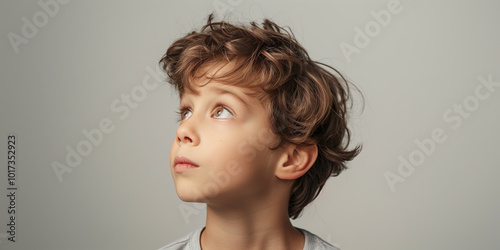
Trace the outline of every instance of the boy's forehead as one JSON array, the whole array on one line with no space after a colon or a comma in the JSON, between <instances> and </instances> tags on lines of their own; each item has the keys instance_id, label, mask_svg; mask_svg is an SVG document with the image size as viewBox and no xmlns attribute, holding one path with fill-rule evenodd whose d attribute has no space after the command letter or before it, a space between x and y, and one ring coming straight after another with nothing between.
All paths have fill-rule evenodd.
<instances>
[{"instance_id":1,"label":"boy's forehead","mask_svg":"<svg viewBox=\"0 0 500 250\"><path fill-rule=\"evenodd\" d=\"M224 62L216 61L214 62L206 63L203 65L190 76L186 82L181 96L185 94L198 95L200 91L212 90L218 92L225 93L230 92L234 93L235 92L247 95L253 95L257 92L256 88L247 82L245 80L235 68L239 66L234 62Z\"/></svg>"},{"instance_id":2,"label":"boy's forehead","mask_svg":"<svg viewBox=\"0 0 500 250\"><path fill-rule=\"evenodd\" d=\"M208 92L218 94L231 94L241 99L245 104L258 103L263 104L267 99L267 95L258 80L251 75L242 72L241 63L245 60L232 58L231 60L215 60L210 62L206 62L193 72L185 79L180 95L181 101L186 95L196 97L205 92Z\"/></svg>"},{"instance_id":3,"label":"boy's forehead","mask_svg":"<svg viewBox=\"0 0 500 250\"><path fill-rule=\"evenodd\" d=\"M227 94L233 95L237 97L246 103L251 102L254 97L255 92L245 87L236 85L237 84L232 84L222 83L215 80L206 81L202 84L195 82L191 84L190 88L186 88L180 97L182 98L186 96L193 96L197 97L204 93L208 93L216 95L220 95Z\"/></svg>"}]
</instances>

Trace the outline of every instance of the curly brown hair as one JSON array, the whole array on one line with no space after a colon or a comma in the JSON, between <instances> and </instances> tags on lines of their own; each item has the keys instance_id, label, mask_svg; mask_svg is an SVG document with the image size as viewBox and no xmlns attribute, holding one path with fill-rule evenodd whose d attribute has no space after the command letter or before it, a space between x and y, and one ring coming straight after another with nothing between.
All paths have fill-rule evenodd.
<instances>
[{"instance_id":1,"label":"curly brown hair","mask_svg":"<svg viewBox=\"0 0 500 250\"><path fill-rule=\"evenodd\" d=\"M298 43L293 34L268 19L264 20L261 27L254 22L250 22L250 26L234 25L224 21L214 22L212 13L200 31L194 31L174 42L159 61L169 78L169 82L174 85L182 97L186 87L194 92L191 83L193 77L201 75L199 70L210 63L231 62L237 65L227 73L207 77L222 82L259 90L257 96L267 108L274 133L279 136L280 142L274 149L289 143L301 146L310 145L318 145L318 156L312 167L302 176L294 181L291 190L288 207L288 216L293 219L297 218L306 205L313 201L319 194L329 177L338 175L347 168L346 164L361 152L362 146L358 145L350 150L351 133L347 126L348 110L352 104L352 98L347 80L335 69L325 64L312 60L305 49Z\"/></svg>"}]
</instances>

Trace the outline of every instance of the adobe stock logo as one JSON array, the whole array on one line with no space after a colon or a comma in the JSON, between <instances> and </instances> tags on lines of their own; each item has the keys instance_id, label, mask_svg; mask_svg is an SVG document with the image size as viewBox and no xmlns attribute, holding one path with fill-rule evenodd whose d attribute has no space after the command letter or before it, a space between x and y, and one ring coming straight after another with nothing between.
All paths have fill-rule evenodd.
<instances>
[{"instance_id":1,"label":"adobe stock logo","mask_svg":"<svg viewBox=\"0 0 500 250\"><path fill-rule=\"evenodd\" d=\"M366 48L370 43L372 39L380 35L382 28L386 27L391 23L393 15L396 15L402 12L403 8L399 0L390 0L387 4L387 9L383 9L377 12L373 10L369 11L374 20L368 21L364 26L363 30L356 26L355 25L354 30L355 34L353 40L353 45L345 42L340 43L340 49L349 64L352 60L352 55L361 53L362 49Z\"/></svg>"},{"instance_id":2,"label":"adobe stock logo","mask_svg":"<svg viewBox=\"0 0 500 250\"><path fill-rule=\"evenodd\" d=\"M47 0L49 1L40 0L38 4L42 10L35 12L30 21L27 17L22 17L23 24L21 28L21 36L13 32L8 32L7 36L16 54L19 52L19 48L21 44L28 44L30 39L34 38L38 34L39 30L44 27L49 23L49 19L54 17L58 14L60 9L60 5L66 5L70 0Z\"/></svg>"},{"instance_id":3,"label":"adobe stock logo","mask_svg":"<svg viewBox=\"0 0 500 250\"><path fill-rule=\"evenodd\" d=\"M84 158L92 154L93 150L101 145L108 135L115 131L116 124L110 115L101 119L96 127L89 130L86 129L80 130L85 139L80 140L74 147L66 145L65 149L67 153L64 161L53 161L51 165L58 182L62 182L65 175L72 172L83 162ZM118 119L114 120L123 121L130 115L133 109L137 109L143 101L144 102L150 93L163 86L165 77L163 70L157 64L155 68L148 66L144 69L148 72L143 78L142 83L137 84L130 89L129 93L123 93L117 98L111 102L110 109L114 114L119 114Z\"/></svg>"},{"instance_id":4,"label":"adobe stock logo","mask_svg":"<svg viewBox=\"0 0 500 250\"><path fill-rule=\"evenodd\" d=\"M417 148L411 151L407 158L400 155L398 157L399 164L397 168L397 174L387 170L383 175L388 185L391 192L395 192L396 184L402 183L415 172L415 167L421 166L425 161L427 156L429 157L436 152L438 145L445 142L448 138L448 134L444 128L437 127L432 130L429 138L419 139L415 139L414 142ZM490 98L492 93L494 93L500 86L500 82L493 81L492 73L487 76L487 78L483 76L478 76L479 84L477 84L474 90L474 93L463 98L462 103L454 103L451 108L446 109L443 113L442 117L445 122L450 124L450 128L453 130L458 130L465 119L469 119L476 110L480 107L481 101L484 101Z\"/></svg>"}]
</instances>

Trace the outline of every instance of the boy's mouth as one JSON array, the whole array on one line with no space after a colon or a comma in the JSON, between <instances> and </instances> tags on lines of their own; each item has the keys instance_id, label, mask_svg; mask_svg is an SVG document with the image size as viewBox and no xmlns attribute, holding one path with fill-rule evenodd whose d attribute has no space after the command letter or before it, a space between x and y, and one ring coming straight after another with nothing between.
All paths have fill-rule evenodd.
<instances>
[{"instance_id":1,"label":"boy's mouth","mask_svg":"<svg viewBox=\"0 0 500 250\"><path fill-rule=\"evenodd\" d=\"M198 168L199 166L187 158L179 156L176 156L174 160L174 171L178 173L181 172L191 169Z\"/></svg>"}]
</instances>

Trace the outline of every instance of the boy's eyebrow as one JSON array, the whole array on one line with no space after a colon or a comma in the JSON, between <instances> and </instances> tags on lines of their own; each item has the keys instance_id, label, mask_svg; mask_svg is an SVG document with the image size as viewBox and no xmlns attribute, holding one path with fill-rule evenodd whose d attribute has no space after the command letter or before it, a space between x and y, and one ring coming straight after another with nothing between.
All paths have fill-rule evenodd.
<instances>
[{"instance_id":1,"label":"boy's eyebrow","mask_svg":"<svg viewBox=\"0 0 500 250\"><path fill-rule=\"evenodd\" d=\"M236 94L228 90L220 88L215 88L216 93L219 94L229 94L235 97L241 101L244 105L245 107L249 108L250 106L243 98Z\"/></svg>"}]
</instances>

